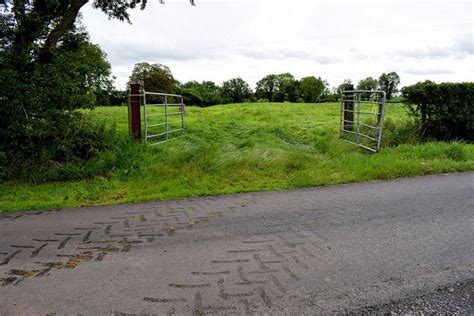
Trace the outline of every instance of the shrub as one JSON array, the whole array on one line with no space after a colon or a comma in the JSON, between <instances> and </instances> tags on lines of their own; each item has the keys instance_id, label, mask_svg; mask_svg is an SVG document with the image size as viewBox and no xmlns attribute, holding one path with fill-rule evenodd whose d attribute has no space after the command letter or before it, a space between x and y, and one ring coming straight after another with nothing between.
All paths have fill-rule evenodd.
<instances>
[{"instance_id":1,"label":"shrub","mask_svg":"<svg viewBox=\"0 0 474 316\"><path fill-rule=\"evenodd\" d=\"M93 108L97 101L98 92L106 90L111 86L111 67L100 47L90 42L88 34L80 27L75 27L65 34L51 56L43 59L37 56L40 46L45 39L41 37L31 43L27 50L15 46L16 38L8 39L13 41L0 51L0 146L0 178L12 179L16 177L33 179L34 170L41 171L59 166L78 164L78 168L85 162L97 155L98 151L106 146L104 142L104 128L92 124L83 118L79 110ZM19 32L24 21L36 22L35 10L24 9L20 16L31 11L34 17L27 18L23 17L20 24L15 23L16 16L7 15L6 18L11 20L7 26L14 35ZM37 34L33 34L30 39L34 39ZM17 8L29 5L24 3Z\"/></svg>"},{"instance_id":2,"label":"shrub","mask_svg":"<svg viewBox=\"0 0 474 316\"><path fill-rule=\"evenodd\" d=\"M410 108L410 114L420 121L422 128L422 137L444 140L451 140L462 139L470 141L474 141L474 83L443 83L439 84L429 81L425 81L403 88L402 91L405 102Z\"/></svg>"},{"instance_id":3,"label":"shrub","mask_svg":"<svg viewBox=\"0 0 474 316\"><path fill-rule=\"evenodd\" d=\"M420 139L420 126L419 121L415 120L406 120L401 122L390 119L385 119L383 128L382 137L382 147L392 147L397 146L403 144L411 144L413 145L419 143Z\"/></svg>"},{"instance_id":4,"label":"shrub","mask_svg":"<svg viewBox=\"0 0 474 316\"><path fill-rule=\"evenodd\" d=\"M77 178L99 175L95 171L83 173L83 170L87 163L114 143L110 139L114 134L103 126L96 123L76 112L68 115L63 115L60 120L51 121L30 130L26 138L19 142L18 147L13 150L0 151L0 178L9 180L18 179L35 182L39 182L55 180L69 180Z\"/></svg>"}]
</instances>

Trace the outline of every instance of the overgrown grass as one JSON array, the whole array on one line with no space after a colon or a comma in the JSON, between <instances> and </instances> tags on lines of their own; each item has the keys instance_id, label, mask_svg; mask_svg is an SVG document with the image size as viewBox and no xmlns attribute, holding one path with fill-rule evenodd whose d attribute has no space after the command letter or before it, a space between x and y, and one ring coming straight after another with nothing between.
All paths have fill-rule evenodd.
<instances>
[{"instance_id":1,"label":"overgrown grass","mask_svg":"<svg viewBox=\"0 0 474 316\"><path fill-rule=\"evenodd\" d=\"M382 151L377 154L369 154L341 141L339 137L339 105L334 103L317 104L263 103L226 105L205 108L187 107L185 137L153 147L128 142L127 107L100 107L91 112L93 119L115 127L117 131L112 149L102 153L84 166L88 179L65 182L50 182L35 184L27 182L5 182L0 185L0 211L10 211L170 199L186 197L301 187L439 173L474 169L474 144L434 142L419 144L412 134L405 111L400 104L386 104L387 127Z\"/></svg>"}]
</instances>

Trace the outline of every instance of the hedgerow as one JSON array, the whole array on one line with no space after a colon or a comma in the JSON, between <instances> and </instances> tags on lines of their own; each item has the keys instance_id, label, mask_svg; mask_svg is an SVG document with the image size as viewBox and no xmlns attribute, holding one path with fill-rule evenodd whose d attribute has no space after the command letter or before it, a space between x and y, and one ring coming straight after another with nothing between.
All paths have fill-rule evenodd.
<instances>
[{"instance_id":1,"label":"hedgerow","mask_svg":"<svg viewBox=\"0 0 474 316\"><path fill-rule=\"evenodd\" d=\"M437 84L430 81L425 81L403 88L402 92L405 99L405 103L409 106L411 115L421 122L422 130L422 137L443 140L459 140L474 141L474 82L458 83L443 83Z\"/></svg>"}]
</instances>

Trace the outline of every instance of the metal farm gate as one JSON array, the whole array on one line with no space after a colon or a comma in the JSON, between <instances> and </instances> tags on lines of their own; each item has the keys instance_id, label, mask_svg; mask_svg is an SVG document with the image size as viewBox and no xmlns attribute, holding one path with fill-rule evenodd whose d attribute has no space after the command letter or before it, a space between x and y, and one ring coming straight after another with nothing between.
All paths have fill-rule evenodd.
<instances>
[{"instance_id":1,"label":"metal farm gate","mask_svg":"<svg viewBox=\"0 0 474 316\"><path fill-rule=\"evenodd\" d=\"M130 108L129 112L131 133L135 139L141 139L148 145L155 145L175 139L184 135L184 120L185 108L182 95L173 94L149 92L144 91L136 92L137 88L132 86L132 91L130 95ZM141 135L140 102L143 106L143 127L144 137L142 138ZM138 131L133 132L133 129L137 130L137 127L133 127L134 122L138 126ZM136 114L132 113L134 108ZM138 116L138 119L132 116ZM136 109L138 105L138 112Z\"/></svg>"},{"instance_id":2,"label":"metal farm gate","mask_svg":"<svg viewBox=\"0 0 474 316\"><path fill-rule=\"evenodd\" d=\"M145 143L152 145L154 145L178 138L184 134L184 108L183 97L179 95L161 93L145 92L143 98Z\"/></svg>"},{"instance_id":3,"label":"metal farm gate","mask_svg":"<svg viewBox=\"0 0 474 316\"><path fill-rule=\"evenodd\" d=\"M384 110L386 95L384 91L353 90L349 91L343 91L340 115L340 124L341 138L345 141L363 148L372 152L378 152L380 148L384 115Z\"/></svg>"}]
</instances>

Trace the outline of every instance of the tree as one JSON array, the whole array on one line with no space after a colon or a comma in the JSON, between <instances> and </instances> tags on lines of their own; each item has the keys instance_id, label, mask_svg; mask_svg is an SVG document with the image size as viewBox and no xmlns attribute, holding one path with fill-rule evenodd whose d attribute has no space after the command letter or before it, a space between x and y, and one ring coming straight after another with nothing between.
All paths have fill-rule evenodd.
<instances>
[{"instance_id":1,"label":"tree","mask_svg":"<svg viewBox=\"0 0 474 316\"><path fill-rule=\"evenodd\" d=\"M340 97L341 96L343 91L355 90L351 80L349 79L344 79L344 80L337 88L337 93Z\"/></svg>"},{"instance_id":2,"label":"tree","mask_svg":"<svg viewBox=\"0 0 474 316\"><path fill-rule=\"evenodd\" d=\"M275 92L277 88L277 76L273 74L271 74L266 76L259 81L258 82L257 81L255 95L256 93L257 98L265 98L270 102L274 101L273 100L273 95Z\"/></svg>"},{"instance_id":3,"label":"tree","mask_svg":"<svg viewBox=\"0 0 474 316\"><path fill-rule=\"evenodd\" d=\"M373 91L371 90L376 90L378 85L378 81L375 79L371 77L367 77L367 78L360 80L357 85L357 89L360 90L368 90Z\"/></svg>"},{"instance_id":4,"label":"tree","mask_svg":"<svg viewBox=\"0 0 474 316\"><path fill-rule=\"evenodd\" d=\"M221 104L222 102L221 91L221 87L220 87L213 82L211 81L202 81L201 85L202 93L205 99L206 104L207 106L212 105Z\"/></svg>"},{"instance_id":5,"label":"tree","mask_svg":"<svg viewBox=\"0 0 474 316\"><path fill-rule=\"evenodd\" d=\"M38 62L45 64L51 62L55 51L58 45L67 33L72 30L80 11L90 0L44 0L40 1L36 0L0 0L0 4L4 7L5 15L9 15L14 22L12 35L6 43L1 43L5 46L10 47L18 54L23 55L29 55L34 47L40 39L42 44L37 47L36 53ZM93 7L105 12L109 17L130 22L129 17L128 9L132 9L138 6L143 10L147 4L148 0L127 0L121 1L99 0L94 0L92 3ZM189 1L194 5L194 0Z\"/></svg>"},{"instance_id":6,"label":"tree","mask_svg":"<svg viewBox=\"0 0 474 316\"><path fill-rule=\"evenodd\" d=\"M76 142L66 144L65 140L71 135L81 134L70 130L74 126L81 126L77 123L82 114L74 110L81 108L91 108L96 104L96 100L101 91L106 91L111 89L110 70L110 65L107 61L105 53L96 45L90 43L87 33L80 28L76 28L66 34L55 51L53 59L46 65L26 61L22 64L18 62L19 56L12 53L8 48L0 53L0 81L9 83L0 85L0 96L1 100L0 111L0 152L4 153L9 163L14 164L21 164L24 159L42 159L46 161L68 161L78 159L88 159L93 148L85 149L84 144ZM75 146L79 146L84 149L78 150ZM63 149L57 151L59 144ZM69 153L63 148L70 148Z\"/></svg>"},{"instance_id":7,"label":"tree","mask_svg":"<svg viewBox=\"0 0 474 316\"><path fill-rule=\"evenodd\" d=\"M1 9L0 22L0 82L9 84L0 84L0 126L0 157L6 157L6 164L16 163L21 165L22 159L35 159L42 155L46 162L57 159L68 160L69 153L78 158L90 159L90 152L98 148L84 146L90 140L86 137L65 144L66 132L75 137L80 134L78 130L85 124L79 124L81 113L74 110L94 107L97 90L107 90L106 86L110 84L110 66L106 60L106 55L99 47L91 43L85 32L75 26L81 9L90 0L0 0ZM92 5L113 18L129 21L128 10L138 7L142 9L146 8L147 0L125 0L121 1L93 0ZM56 151L57 155L52 152L57 148L70 148L70 152Z\"/></svg>"},{"instance_id":8,"label":"tree","mask_svg":"<svg viewBox=\"0 0 474 316\"><path fill-rule=\"evenodd\" d=\"M150 64L145 62L135 64L133 71L129 78L129 84L136 83L141 85L147 91L153 92L172 93L176 93L176 81L173 76L170 69L166 66L162 64Z\"/></svg>"},{"instance_id":9,"label":"tree","mask_svg":"<svg viewBox=\"0 0 474 316\"><path fill-rule=\"evenodd\" d=\"M264 98L271 102L275 101L278 102L289 101L297 99L297 83L295 80L293 75L289 73L283 73L278 75L272 74L268 75L263 78L257 82L255 94L257 98Z\"/></svg>"},{"instance_id":10,"label":"tree","mask_svg":"<svg viewBox=\"0 0 474 316\"><path fill-rule=\"evenodd\" d=\"M342 83L337 86L336 91L336 95L338 100L342 97L343 91L347 91L354 90L354 85L353 85L351 80L349 79L344 79Z\"/></svg>"},{"instance_id":11,"label":"tree","mask_svg":"<svg viewBox=\"0 0 474 316\"><path fill-rule=\"evenodd\" d=\"M222 103L221 92L221 88L211 81L203 81L200 83L196 81L189 81L181 86L180 91L184 98L186 103L192 105L205 106L209 106Z\"/></svg>"},{"instance_id":12,"label":"tree","mask_svg":"<svg viewBox=\"0 0 474 316\"><path fill-rule=\"evenodd\" d=\"M318 100L327 88L325 83L322 79L318 77L311 76L307 77L301 79L300 84L300 89L304 102L310 103L314 103Z\"/></svg>"},{"instance_id":13,"label":"tree","mask_svg":"<svg viewBox=\"0 0 474 316\"><path fill-rule=\"evenodd\" d=\"M183 88L179 93L183 96L184 102L188 105L204 106L205 102L204 98L203 97L199 91L194 88Z\"/></svg>"},{"instance_id":14,"label":"tree","mask_svg":"<svg viewBox=\"0 0 474 316\"><path fill-rule=\"evenodd\" d=\"M252 93L250 86L242 79L239 77L224 82L222 86L222 96L225 102L230 103L242 103L246 99L250 97Z\"/></svg>"},{"instance_id":15,"label":"tree","mask_svg":"<svg viewBox=\"0 0 474 316\"><path fill-rule=\"evenodd\" d=\"M279 95L275 98L280 99L280 95L282 95L283 99L282 101L297 102L299 102L301 99L300 82L297 80L293 79L284 80L281 84L280 88L279 89Z\"/></svg>"},{"instance_id":16,"label":"tree","mask_svg":"<svg viewBox=\"0 0 474 316\"><path fill-rule=\"evenodd\" d=\"M109 91L108 92L108 96L109 104L113 106L126 105L128 102L128 92L125 90L121 90L113 89Z\"/></svg>"},{"instance_id":17,"label":"tree","mask_svg":"<svg viewBox=\"0 0 474 316\"><path fill-rule=\"evenodd\" d=\"M338 87L330 87L332 88L328 88L326 92L323 96L324 101L329 102L337 102L339 97L338 92Z\"/></svg>"},{"instance_id":18,"label":"tree","mask_svg":"<svg viewBox=\"0 0 474 316\"><path fill-rule=\"evenodd\" d=\"M387 74L383 73L379 78L378 82L380 89L386 92L386 97L389 101L392 98L393 94L397 92L397 87L400 83L400 79L399 75L395 72L392 72Z\"/></svg>"},{"instance_id":19,"label":"tree","mask_svg":"<svg viewBox=\"0 0 474 316\"><path fill-rule=\"evenodd\" d=\"M295 97L290 94L296 93L295 84L295 80L293 75L289 73L281 73L283 74L276 75L276 89L273 96L273 100L277 102L278 102L290 101L290 97L292 100Z\"/></svg>"}]
</instances>

